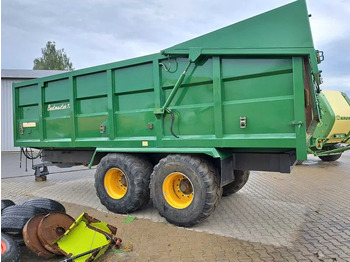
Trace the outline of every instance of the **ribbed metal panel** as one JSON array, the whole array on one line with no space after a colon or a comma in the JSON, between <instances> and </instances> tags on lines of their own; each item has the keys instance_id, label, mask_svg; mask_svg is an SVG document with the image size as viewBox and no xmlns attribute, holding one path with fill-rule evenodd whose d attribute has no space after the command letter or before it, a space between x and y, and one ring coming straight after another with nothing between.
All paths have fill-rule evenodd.
<instances>
[{"instance_id":1,"label":"ribbed metal panel","mask_svg":"<svg viewBox=\"0 0 350 262\"><path fill-rule=\"evenodd\" d=\"M14 147L13 130L13 112L12 89L12 83L16 83L35 78L48 76L61 73L64 71L52 70L21 70L5 69L1 69L1 151L18 151L21 149L18 147Z\"/></svg>"},{"instance_id":2,"label":"ribbed metal panel","mask_svg":"<svg viewBox=\"0 0 350 262\"><path fill-rule=\"evenodd\" d=\"M14 147L13 136L13 114L12 91L12 83L21 82L20 80L10 79L2 79L1 82L1 151L19 151L19 147Z\"/></svg>"}]
</instances>

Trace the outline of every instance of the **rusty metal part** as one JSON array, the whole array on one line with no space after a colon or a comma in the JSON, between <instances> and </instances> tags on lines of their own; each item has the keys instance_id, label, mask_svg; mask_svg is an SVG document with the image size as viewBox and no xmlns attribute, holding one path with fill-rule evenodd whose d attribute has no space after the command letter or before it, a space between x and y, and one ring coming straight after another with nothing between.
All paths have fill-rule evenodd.
<instances>
[{"instance_id":1,"label":"rusty metal part","mask_svg":"<svg viewBox=\"0 0 350 262\"><path fill-rule=\"evenodd\" d=\"M122 239L118 238L114 238L115 243L114 244L115 247L118 248L119 248L120 245L122 241Z\"/></svg>"},{"instance_id":2,"label":"rusty metal part","mask_svg":"<svg viewBox=\"0 0 350 262\"><path fill-rule=\"evenodd\" d=\"M77 218L72 226L65 232L64 237L59 238L56 242L62 253L67 257L64 261L82 261L82 256L85 262L93 261L99 257L112 247L118 248L122 240L116 237L113 233L116 233L117 228L90 216L84 212Z\"/></svg>"},{"instance_id":3,"label":"rusty metal part","mask_svg":"<svg viewBox=\"0 0 350 262\"><path fill-rule=\"evenodd\" d=\"M73 224L75 220L67 214L61 213L50 213L43 218L40 222L38 228L38 237L43 246L49 251L56 254L62 254L56 243L56 242L69 228Z\"/></svg>"},{"instance_id":4,"label":"rusty metal part","mask_svg":"<svg viewBox=\"0 0 350 262\"><path fill-rule=\"evenodd\" d=\"M40 222L46 215L44 214L40 214L31 218L25 225L22 232L23 232L23 239L28 249L38 256L44 258L51 258L56 255L52 253L46 249L45 248L41 243L37 235L38 230L38 226Z\"/></svg>"},{"instance_id":5,"label":"rusty metal part","mask_svg":"<svg viewBox=\"0 0 350 262\"><path fill-rule=\"evenodd\" d=\"M107 224L107 226L113 235L116 235L117 229L117 228L111 225Z\"/></svg>"},{"instance_id":6,"label":"rusty metal part","mask_svg":"<svg viewBox=\"0 0 350 262\"><path fill-rule=\"evenodd\" d=\"M86 213L85 214L84 212L83 217L87 219L86 220L90 223L95 223L102 222L100 220L90 216Z\"/></svg>"},{"instance_id":7,"label":"rusty metal part","mask_svg":"<svg viewBox=\"0 0 350 262\"><path fill-rule=\"evenodd\" d=\"M101 222L101 221L88 215L89 214L85 213L84 214L83 216L87 219L89 223L96 223ZM112 235L115 235L117 232L117 228L111 225L107 224L107 226L111 232ZM105 231L104 233L106 233Z\"/></svg>"}]
</instances>

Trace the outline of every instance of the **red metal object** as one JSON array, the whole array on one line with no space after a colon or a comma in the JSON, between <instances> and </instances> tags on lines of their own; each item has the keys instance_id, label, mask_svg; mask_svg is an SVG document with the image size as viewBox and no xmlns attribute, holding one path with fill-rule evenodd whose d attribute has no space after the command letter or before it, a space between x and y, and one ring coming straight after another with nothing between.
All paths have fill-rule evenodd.
<instances>
[{"instance_id":1,"label":"red metal object","mask_svg":"<svg viewBox=\"0 0 350 262\"><path fill-rule=\"evenodd\" d=\"M115 240L115 246L118 247L119 247L120 243L121 245L122 239L118 238L116 239Z\"/></svg>"},{"instance_id":2,"label":"red metal object","mask_svg":"<svg viewBox=\"0 0 350 262\"><path fill-rule=\"evenodd\" d=\"M6 252L7 248L6 244L2 239L1 242L1 255L2 255Z\"/></svg>"},{"instance_id":3,"label":"red metal object","mask_svg":"<svg viewBox=\"0 0 350 262\"><path fill-rule=\"evenodd\" d=\"M50 213L43 218L40 222L38 228L38 237L40 241L46 249L53 253L62 255L62 253L55 242L58 239L64 234L75 221L72 217L64 213Z\"/></svg>"},{"instance_id":4,"label":"red metal object","mask_svg":"<svg viewBox=\"0 0 350 262\"><path fill-rule=\"evenodd\" d=\"M55 254L47 250L41 243L38 237L38 227L41 220L47 215L43 214L39 214L30 219L26 224L23 229L23 237L25 244L28 248L30 250L35 254L40 257L47 258L51 258L56 255Z\"/></svg>"}]
</instances>

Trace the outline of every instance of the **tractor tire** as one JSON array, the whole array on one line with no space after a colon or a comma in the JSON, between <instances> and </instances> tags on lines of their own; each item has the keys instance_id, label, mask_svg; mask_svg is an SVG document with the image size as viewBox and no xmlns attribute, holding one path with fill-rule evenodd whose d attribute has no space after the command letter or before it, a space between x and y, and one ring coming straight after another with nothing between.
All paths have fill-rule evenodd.
<instances>
[{"instance_id":1,"label":"tractor tire","mask_svg":"<svg viewBox=\"0 0 350 262\"><path fill-rule=\"evenodd\" d=\"M34 216L38 214L45 214L49 213L40 208L39 208L32 206L15 205L6 208L2 211L1 218L1 230L8 233L21 234L23 228L27 221Z\"/></svg>"},{"instance_id":2,"label":"tractor tire","mask_svg":"<svg viewBox=\"0 0 350 262\"><path fill-rule=\"evenodd\" d=\"M1 215L1 217L10 216L28 217L30 218L36 215L37 214L47 214L48 212L43 209L36 207L32 206L18 205L13 205L15 206L6 207L8 208L4 209Z\"/></svg>"},{"instance_id":3,"label":"tractor tire","mask_svg":"<svg viewBox=\"0 0 350 262\"><path fill-rule=\"evenodd\" d=\"M232 182L228 184L223 187L223 196L228 196L233 194L239 191L245 185L249 178L250 171L246 170L234 170L234 172L235 180Z\"/></svg>"},{"instance_id":4,"label":"tractor tire","mask_svg":"<svg viewBox=\"0 0 350 262\"><path fill-rule=\"evenodd\" d=\"M27 216L19 216L14 215L10 216L5 216L1 217L1 231L8 233L15 234L21 234L23 228L27 222L27 221L31 219L31 217Z\"/></svg>"},{"instance_id":5,"label":"tractor tire","mask_svg":"<svg viewBox=\"0 0 350 262\"><path fill-rule=\"evenodd\" d=\"M12 200L6 199L2 200L1 201L1 211L3 211L3 209L7 208L7 207L15 205L15 204Z\"/></svg>"},{"instance_id":6,"label":"tractor tire","mask_svg":"<svg viewBox=\"0 0 350 262\"><path fill-rule=\"evenodd\" d=\"M65 213L65 207L60 203L54 200L49 199L45 198L35 198L26 201L21 205L26 206L32 206L43 209L44 210L48 213L53 212L60 212Z\"/></svg>"},{"instance_id":7,"label":"tractor tire","mask_svg":"<svg viewBox=\"0 0 350 262\"><path fill-rule=\"evenodd\" d=\"M176 155L169 155L161 160L155 167L151 177L150 189L154 207L157 208L161 216L165 217L167 221L178 226L190 227L206 219L216 208L222 195L222 189L220 186L220 179L217 170L211 162L199 156L174 154Z\"/></svg>"},{"instance_id":8,"label":"tractor tire","mask_svg":"<svg viewBox=\"0 0 350 262\"><path fill-rule=\"evenodd\" d=\"M335 161L339 159L340 158L342 154L336 154L336 155L320 156L319 157L322 161L329 162Z\"/></svg>"},{"instance_id":9,"label":"tractor tire","mask_svg":"<svg viewBox=\"0 0 350 262\"><path fill-rule=\"evenodd\" d=\"M149 201L150 197L149 182L153 167L151 163L141 157L135 155L118 153L111 153L103 157L97 167L95 175L95 187L101 203L109 210L113 212L125 214L135 211L146 205Z\"/></svg>"},{"instance_id":10,"label":"tractor tire","mask_svg":"<svg viewBox=\"0 0 350 262\"><path fill-rule=\"evenodd\" d=\"M1 261L4 262L19 262L20 260L20 248L18 244L8 235L4 233L1 233Z\"/></svg>"}]
</instances>

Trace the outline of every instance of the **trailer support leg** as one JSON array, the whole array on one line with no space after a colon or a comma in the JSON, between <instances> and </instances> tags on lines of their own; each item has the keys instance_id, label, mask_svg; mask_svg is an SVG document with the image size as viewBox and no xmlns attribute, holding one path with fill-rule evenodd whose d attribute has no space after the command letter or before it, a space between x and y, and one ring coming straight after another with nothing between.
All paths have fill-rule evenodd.
<instances>
[{"instance_id":1,"label":"trailer support leg","mask_svg":"<svg viewBox=\"0 0 350 262\"><path fill-rule=\"evenodd\" d=\"M44 162L33 166L32 168L34 171L35 181L42 182L47 180L47 175L49 174L48 167L48 166L52 165L52 164L48 162Z\"/></svg>"}]
</instances>

